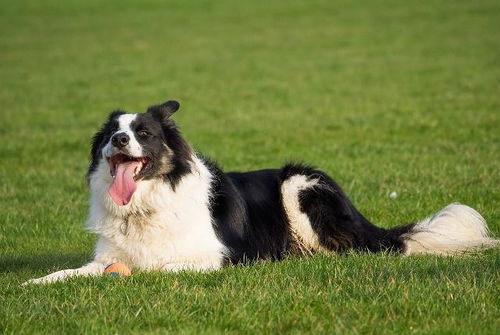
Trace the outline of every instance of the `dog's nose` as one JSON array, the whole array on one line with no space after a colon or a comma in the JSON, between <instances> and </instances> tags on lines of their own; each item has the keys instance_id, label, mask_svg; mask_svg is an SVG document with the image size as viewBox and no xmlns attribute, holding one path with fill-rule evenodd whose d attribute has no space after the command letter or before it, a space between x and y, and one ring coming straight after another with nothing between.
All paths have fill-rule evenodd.
<instances>
[{"instance_id":1,"label":"dog's nose","mask_svg":"<svg viewBox=\"0 0 500 335\"><path fill-rule=\"evenodd\" d=\"M118 148L122 148L126 146L129 142L130 138L126 133L119 133L114 135L113 134L111 141L112 141L112 145Z\"/></svg>"}]
</instances>

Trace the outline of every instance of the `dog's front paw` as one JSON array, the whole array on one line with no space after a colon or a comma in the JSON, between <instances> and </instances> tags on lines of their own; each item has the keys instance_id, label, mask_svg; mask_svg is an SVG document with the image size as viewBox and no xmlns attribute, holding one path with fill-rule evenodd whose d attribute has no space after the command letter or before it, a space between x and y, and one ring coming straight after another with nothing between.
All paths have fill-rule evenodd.
<instances>
[{"instance_id":1,"label":"dog's front paw","mask_svg":"<svg viewBox=\"0 0 500 335\"><path fill-rule=\"evenodd\" d=\"M51 275L47 275L49 276L46 276L29 280L21 284L21 286L33 285L40 284L51 283L60 280L61 278L54 277Z\"/></svg>"},{"instance_id":2,"label":"dog's front paw","mask_svg":"<svg viewBox=\"0 0 500 335\"><path fill-rule=\"evenodd\" d=\"M38 278L29 280L21 284L21 286L25 286L33 284L41 284L50 283L62 280L75 274L75 270L71 269L67 269L69 270L61 270L43 277Z\"/></svg>"},{"instance_id":3,"label":"dog's front paw","mask_svg":"<svg viewBox=\"0 0 500 335\"><path fill-rule=\"evenodd\" d=\"M25 286L35 284L39 284L43 282L43 277L41 278L37 278L26 281L21 284L21 286Z\"/></svg>"}]
</instances>

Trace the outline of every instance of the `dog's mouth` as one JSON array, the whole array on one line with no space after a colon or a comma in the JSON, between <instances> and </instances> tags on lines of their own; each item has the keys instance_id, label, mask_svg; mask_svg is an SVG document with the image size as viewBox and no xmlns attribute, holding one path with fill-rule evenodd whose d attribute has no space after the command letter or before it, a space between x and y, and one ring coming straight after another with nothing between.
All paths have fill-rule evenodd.
<instances>
[{"instance_id":1,"label":"dog's mouth","mask_svg":"<svg viewBox=\"0 0 500 335\"><path fill-rule=\"evenodd\" d=\"M107 159L110 167L110 174L114 179L118 170L120 166L126 167L127 169L131 169L134 179L138 180L137 176L146 168L151 160L147 157L133 157L120 153L112 156Z\"/></svg>"},{"instance_id":2,"label":"dog's mouth","mask_svg":"<svg viewBox=\"0 0 500 335\"><path fill-rule=\"evenodd\" d=\"M108 192L114 202L121 206L125 205L129 203L137 187L136 183L141 177L150 164L150 159L147 157L134 157L119 153L108 158L108 162L110 169L110 173L113 178L113 181L109 188Z\"/></svg>"}]
</instances>

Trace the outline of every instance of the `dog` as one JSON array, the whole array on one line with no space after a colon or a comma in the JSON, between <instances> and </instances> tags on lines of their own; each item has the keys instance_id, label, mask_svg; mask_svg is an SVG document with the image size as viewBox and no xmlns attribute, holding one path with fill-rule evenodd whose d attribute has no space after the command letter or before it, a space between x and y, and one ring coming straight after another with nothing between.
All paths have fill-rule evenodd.
<instances>
[{"instance_id":1,"label":"dog","mask_svg":"<svg viewBox=\"0 0 500 335\"><path fill-rule=\"evenodd\" d=\"M480 214L470 207L459 204L451 204L425 220L388 229L377 227L366 219L354 206L337 183L325 173L315 168L300 164L289 164L277 169L225 173L212 161L195 152L183 138L171 116L180 108L177 101L168 101L162 104L149 107L145 113L128 114L120 110L112 112L103 126L94 136L91 152L91 160L87 175L91 196L87 228L99 235L93 261L79 268L59 271L26 283L47 283L66 279L75 276L100 276L109 263L121 262L133 269L168 271L212 271L229 264L246 264L259 260L280 260L290 255L308 255L316 253L346 252L350 250L407 254L430 254L455 255L498 245L498 241L489 237L486 222Z\"/></svg>"}]
</instances>

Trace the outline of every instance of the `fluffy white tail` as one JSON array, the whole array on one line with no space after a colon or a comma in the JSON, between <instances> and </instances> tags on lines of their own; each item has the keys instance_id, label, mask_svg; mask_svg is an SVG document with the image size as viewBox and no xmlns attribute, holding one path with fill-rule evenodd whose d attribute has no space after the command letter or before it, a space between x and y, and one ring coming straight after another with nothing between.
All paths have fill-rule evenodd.
<instances>
[{"instance_id":1,"label":"fluffy white tail","mask_svg":"<svg viewBox=\"0 0 500 335\"><path fill-rule=\"evenodd\" d=\"M405 254L430 254L455 255L473 251L480 249L498 246L500 241L489 237L488 234L488 228L485 220L477 211L470 207L462 204L455 203L447 206L443 209L435 214L416 224L409 233L402 235L406 247Z\"/></svg>"}]
</instances>

